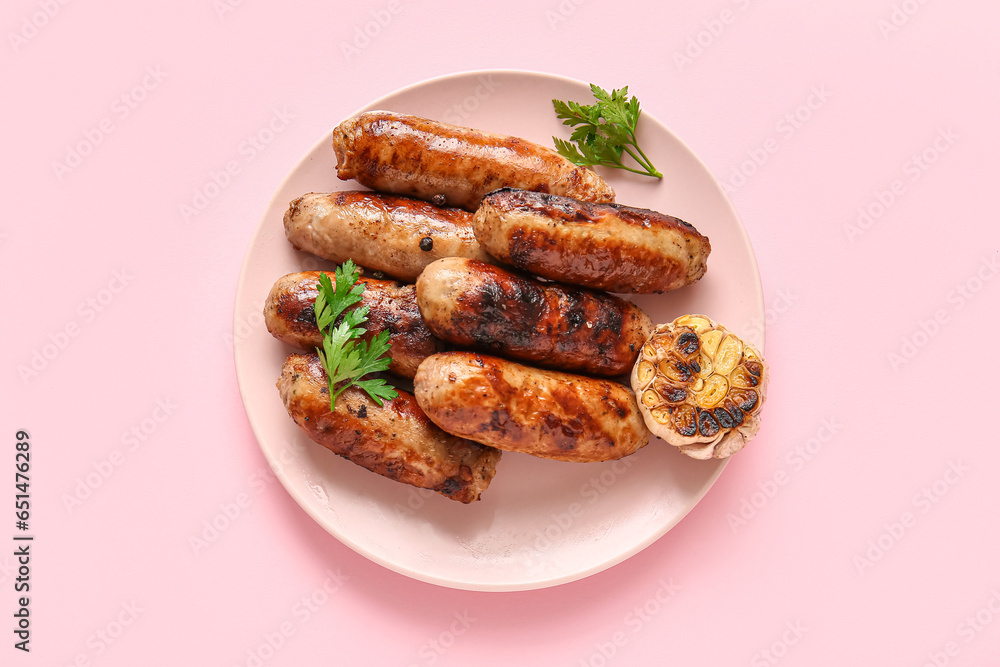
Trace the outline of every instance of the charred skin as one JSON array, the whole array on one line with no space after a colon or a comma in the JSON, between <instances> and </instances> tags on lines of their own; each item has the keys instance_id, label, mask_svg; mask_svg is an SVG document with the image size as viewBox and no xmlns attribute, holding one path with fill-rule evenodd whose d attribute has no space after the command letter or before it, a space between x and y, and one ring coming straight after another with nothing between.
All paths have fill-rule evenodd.
<instances>
[{"instance_id":1,"label":"charred skin","mask_svg":"<svg viewBox=\"0 0 1000 667\"><path fill-rule=\"evenodd\" d=\"M401 377L412 379L422 359L445 348L444 344L433 335L420 315L414 286L362 277L357 281L365 286L361 304L368 306L368 321L363 325L367 331L362 338L369 341L381 331L388 331L390 347L388 355L393 358L388 371ZM319 271L288 274L279 279L272 288L265 303L264 316L268 331L276 338L297 348L310 351L322 346L322 336L316 324L314 305L318 291Z\"/></svg>"},{"instance_id":2,"label":"charred skin","mask_svg":"<svg viewBox=\"0 0 1000 667\"><path fill-rule=\"evenodd\" d=\"M326 194L309 193L292 201L284 217L285 235L295 248L338 263L351 259L358 264L408 282L413 282L426 265L440 258L455 256L492 260L480 247L471 228L471 213L460 209L438 207L427 202L410 198L363 191L344 191Z\"/></svg>"},{"instance_id":3,"label":"charred skin","mask_svg":"<svg viewBox=\"0 0 1000 667\"><path fill-rule=\"evenodd\" d=\"M357 387L348 388L337 398L335 411L331 411L326 376L316 355L292 354L285 360L277 386L289 414L311 439L350 461L392 480L436 491L453 500L468 503L478 500L491 481L501 454L498 450L452 436L435 426L419 408L413 395L400 391L398 397L380 407Z\"/></svg>"},{"instance_id":4,"label":"charred skin","mask_svg":"<svg viewBox=\"0 0 1000 667\"><path fill-rule=\"evenodd\" d=\"M532 368L493 357L465 352L447 352L431 356L422 363L414 380L415 393L418 403L432 421L449 433L501 449L526 453L545 458L576 462L606 461L629 455L648 443L649 434L632 393L628 388L610 381Z\"/></svg>"},{"instance_id":5,"label":"charred skin","mask_svg":"<svg viewBox=\"0 0 1000 667\"><path fill-rule=\"evenodd\" d=\"M344 180L353 179L372 189L411 196L474 211L485 194L502 187L512 187L571 196L579 199L600 202L614 202L614 191L592 170L574 164L551 149L514 137L481 131L387 111L370 111L345 121L333 131L333 146L338 162L338 177Z\"/></svg>"},{"instance_id":6,"label":"charred skin","mask_svg":"<svg viewBox=\"0 0 1000 667\"><path fill-rule=\"evenodd\" d=\"M652 432L690 457L698 459L726 458L741 450L760 430L760 411L765 401L769 377L768 365L755 347L705 315L691 314L657 326L644 346L630 378L646 423Z\"/></svg>"},{"instance_id":7,"label":"charred skin","mask_svg":"<svg viewBox=\"0 0 1000 667\"><path fill-rule=\"evenodd\" d=\"M475 233L482 247L493 256L511 265L549 279L620 293L660 293L694 283L704 275L711 246L708 238L682 220L650 210L605 203L589 203L566 197L508 189L487 195L473 218Z\"/></svg>"},{"instance_id":8,"label":"charred skin","mask_svg":"<svg viewBox=\"0 0 1000 667\"><path fill-rule=\"evenodd\" d=\"M559 370L606 376L621 375L630 371L652 327L649 317L635 304L605 293L557 284L546 284L479 261L460 258L446 258L429 265L416 282L417 303L428 328L439 338L454 344Z\"/></svg>"}]
</instances>

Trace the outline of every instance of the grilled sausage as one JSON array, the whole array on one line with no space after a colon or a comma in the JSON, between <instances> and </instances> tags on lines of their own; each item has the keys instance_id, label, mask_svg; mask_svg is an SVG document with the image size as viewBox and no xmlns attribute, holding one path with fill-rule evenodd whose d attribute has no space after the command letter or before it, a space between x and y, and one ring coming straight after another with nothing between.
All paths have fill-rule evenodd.
<instances>
[{"instance_id":1,"label":"grilled sausage","mask_svg":"<svg viewBox=\"0 0 1000 667\"><path fill-rule=\"evenodd\" d=\"M556 369L607 376L622 375L630 370L652 328L650 318L635 304L610 294L556 284L546 284L479 261L460 258L447 258L431 263L416 282L417 301L422 317L434 335L451 343Z\"/></svg>"},{"instance_id":2,"label":"grilled sausage","mask_svg":"<svg viewBox=\"0 0 1000 667\"><path fill-rule=\"evenodd\" d=\"M365 191L346 191L327 194L310 193L292 201L284 217L285 235L295 248L339 263L351 259L360 265L409 282L413 282L427 264L442 257L459 256L493 261L480 247L472 231L470 214L460 209L438 207L420 200Z\"/></svg>"},{"instance_id":3,"label":"grilled sausage","mask_svg":"<svg viewBox=\"0 0 1000 667\"><path fill-rule=\"evenodd\" d=\"M514 137L491 133L387 111L370 111L344 121L333 132L333 146L338 162L338 177L343 180L352 179L375 190L408 195L474 211L485 194L501 187L514 187L566 195L597 202L614 202L614 190L592 170L577 166L551 149Z\"/></svg>"},{"instance_id":4,"label":"grilled sausage","mask_svg":"<svg viewBox=\"0 0 1000 667\"><path fill-rule=\"evenodd\" d=\"M466 352L447 352L428 357L420 366L414 381L414 392L418 403L432 421L449 433L501 449L526 453L545 458L579 462L612 460L631 454L647 444L649 435L632 392L622 385L609 381L532 368L497 358Z\"/></svg>"},{"instance_id":5,"label":"grilled sausage","mask_svg":"<svg viewBox=\"0 0 1000 667\"><path fill-rule=\"evenodd\" d=\"M367 330L363 338L369 341L382 331L388 331L390 347L388 354L392 359L388 371L401 377L412 378L422 360L431 354L445 349L444 344L433 335L422 319L417 306L415 286L361 277L358 282L366 287L360 305L368 305L368 321L362 325ZM310 351L322 345L322 336L316 324L314 305L318 291L319 271L288 274L279 279L272 288L265 303L264 316L267 329L276 338L297 348Z\"/></svg>"},{"instance_id":6,"label":"grilled sausage","mask_svg":"<svg viewBox=\"0 0 1000 667\"><path fill-rule=\"evenodd\" d=\"M505 189L486 196L472 220L476 235L483 249L504 262L546 278L621 293L660 293L693 283L704 275L711 247L709 240L687 222L654 211L613 204L592 204L561 196Z\"/></svg>"},{"instance_id":7,"label":"grilled sausage","mask_svg":"<svg viewBox=\"0 0 1000 667\"><path fill-rule=\"evenodd\" d=\"M436 491L453 500L468 503L478 500L491 481L501 454L498 450L449 435L434 425L419 408L412 394L400 391L398 397L379 406L361 389L350 387L337 398L335 410L331 412L326 377L317 355L292 354L285 360L277 387L290 416L314 441L356 464L393 480Z\"/></svg>"}]
</instances>

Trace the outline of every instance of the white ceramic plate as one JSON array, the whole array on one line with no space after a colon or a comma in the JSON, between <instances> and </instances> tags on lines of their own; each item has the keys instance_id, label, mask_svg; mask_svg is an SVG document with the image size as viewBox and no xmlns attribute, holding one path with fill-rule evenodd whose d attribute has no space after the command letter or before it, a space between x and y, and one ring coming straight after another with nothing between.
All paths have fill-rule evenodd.
<instances>
[{"instance_id":1,"label":"white ceramic plate","mask_svg":"<svg viewBox=\"0 0 1000 667\"><path fill-rule=\"evenodd\" d=\"M591 575L626 559L664 535L698 503L724 468L725 462L692 460L655 438L634 456L614 462L577 464L544 460L521 454L504 453L493 482L481 501L467 506L372 474L309 441L287 415L275 387L282 361L291 349L268 336L260 312L271 285L284 273L332 266L291 248L283 234L282 217L290 200L304 193L360 188L357 183L337 180L329 133L325 134L279 187L251 240L240 275L235 304L235 362L244 405L257 440L280 481L302 508L337 539L371 560L410 577L450 587L474 590L525 590L555 585ZM692 223L713 242L708 272L699 283L667 295L645 296L634 299L659 323L689 312L706 313L763 349L763 300L754 253L738 216L708 170L688 148L645 110L639 124L640 145L665 177L661 181L616 170L600 171L616 190L619 202L669 213ZM551 147L551 135L567 137L570 131L555 118L551 98L589 103L592 97L586 84L550 75L517 71L491 71L456 74L420 83L388 95L361 110L386 109L517 136Z\"/></svg>"}]
</instances>

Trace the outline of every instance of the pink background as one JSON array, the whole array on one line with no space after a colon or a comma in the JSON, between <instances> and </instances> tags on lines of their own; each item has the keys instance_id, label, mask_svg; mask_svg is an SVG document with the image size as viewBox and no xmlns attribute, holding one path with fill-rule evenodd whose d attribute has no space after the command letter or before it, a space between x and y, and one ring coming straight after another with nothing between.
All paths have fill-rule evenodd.
<instances>
[{"instance_id":1,"label":"pink background","mask_svg":"<svg viewBox=\"0 0 1000 667\"><path fill-rule=\"evenodd\" d=\"M0 653L4 665L509 665L1000 665L1000 438L995 430L1000 241L995 158L1000 142L1000 11L995 4L903 1L795 3L790 0L608 4L582 0L510 3L485 11L461 2L260 3L236 0L123 3L14 0L3 5L4 195L0 220L0 265L6 290L0 435L4 438L0 564L0 615L14 625L14 434L30 430L32 446L31 654L15 651L9 629ZM496 594L452 590L408 579L363 559L317 526L271 478L248 425L237 388L231 348L234 288L250 235L275 188L315 141L353 110L401 86L454 71L489 67L547 71L612 87L625 84L726 183L757 251L768 314L767 347L773 378L760 437L734 459L705 499L670 533L630 560L584 580L544 590ZM228 527L197 553L189 540L238 500L245 505ZM66 503L90 474L104 470L100 483L80 503ZM195 215L184 209L213 181L223 183ZM247 143L270 125L276 131L257 149ZM71 146L89 153L61 170Z\"/></svg>"}]
</instances>

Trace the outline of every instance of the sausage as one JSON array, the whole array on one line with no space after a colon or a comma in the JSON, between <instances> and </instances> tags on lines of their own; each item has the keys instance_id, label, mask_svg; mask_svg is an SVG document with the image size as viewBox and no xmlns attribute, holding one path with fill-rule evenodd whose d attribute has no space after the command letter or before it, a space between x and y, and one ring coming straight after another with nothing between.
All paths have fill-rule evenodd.
<instances>
[{"instance_id":1,"label":"sausage","mask_svg":"<svg viewBox=\"0 0 1000 667\"><path fill-rule=\"evenodd\" d=\"M309 193L292 201L284 217L285 235L295 248L340 263L350 259L362 266L383 272L406 282L413 282L427 264L442 257L461 256L493 261L480 247L472 231L470 214L460 209L438 207L420 200L365 191L346 191L327 194Z\"/></svg>"},{"instance_id":2,"label":"sausage","mask_svg":"<svg viewBox=\"0 0 1000 667\"><path fill-rule=\"evenodd\" d=\"M526 453L545 458L579 462L612 460L631 454L648 443L649 435L633 394L627 387L610 381L533 368L497 358L468 352L445 352L429 357L421 363L414 381L414 392L418 403L432 421L449 433L501 449Z\"/></svg>"},{"instance_id":3,"label":"sausage","mask_svg":"<svg viewBox=\"0 0 1000 667\"><path fill-rule=\"evenodd\" d=\"M368 305L368 320L362 325L366 330L363 338L369 341L382 331L388 331L390 347L388 354L392 360L388 370L399 377L412 378L420 362L429 355L445 349L445 345L433 335L422 318L418 309L415 286L362 277L357 281L365 287L360 305ZM264 316L266 327L275 338L300 349L310 351L322 346L322 336L316 324L314 305L318 291L319 270L289 274L279 279L272 288L265 303Z\"/></svg>"},{"instance_id":4,"label":"sausage","mask_svg":"<svg viewBox=\"0 0 1000 667\"><path fill-rule=\"evenodd\" d=\"M608 376L620 375L629 372L652 328L650 318L635 304L610 294L556 284L546 284L479 261L460 258L447 258L431 263L416 282L417 303L425 322L434 335L453 344L561 370Z\"/></svg>"},{"instance_id":5,"label":"sausage","mask_svg":"<svg viewBox=\"0 0 1000 667\"><path fill-rule=\"evenodd\" d=\"M411 196L474 211L485 194L501 187L514 187L566 195L598 202L614 201L614 190L593 171L574 164L551 149L514 137L496 134L387 111L370 111L344 121L333 131L333 146L337 159L338 177L344 180L353 179L372 189Z\"/></svg>"},{"instance_id":6,"label":"sausage","mask_svg":"<svg viewBox=\"0 0 1000 667\"><path fill-rule=\"evenodd\" d=\"M338 396L335 409L331 412L326 375L316 354L290 354L285 361L277 386L289 415L312 440L360 466L396 481L436 491L453 500L468 503L478 500L493 478L501 451L449 435L434 425L419 408L413 395L399 390L398 397L379 406L361 389L350 387Z\"/></svg>"},{"instance_id":7,"label":"sausage","mask_svg":"<svg viewBox=\"0 0 1000 667\"><path fill-rule=\"evenodd\" d=\"M476 237L485 250L502 261L545 278L621 293L660 293L694 283L705 274L711 246L708 239L687 222L654 211L615 204L593 204L566 197L504 188L485 197L473 220Z\"/></svg>"}]
</instances>

